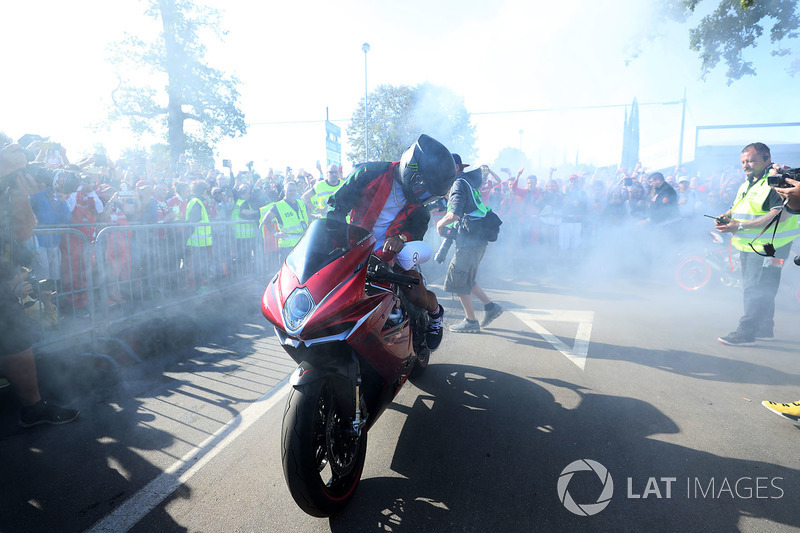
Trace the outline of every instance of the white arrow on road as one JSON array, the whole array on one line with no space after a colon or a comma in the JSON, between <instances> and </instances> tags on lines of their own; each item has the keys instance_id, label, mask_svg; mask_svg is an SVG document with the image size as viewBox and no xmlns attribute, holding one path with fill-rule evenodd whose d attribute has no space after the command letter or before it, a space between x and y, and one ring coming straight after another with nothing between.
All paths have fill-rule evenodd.
<instances>
[{"instance_id":1,"label":"white arrow on road","mask_svg":"<svg viewBox=\"0 0 800 533\"><path fill-rule=\"evenodd\" d=\"M540 310L530 309L513 311L511 312L531 329L558 350L583 371L584 371L594 317L594 311L550 310ZM569 322L578 324L573 347L570 347L540 324L540 322Z\"/></svg>"}]
</instances>

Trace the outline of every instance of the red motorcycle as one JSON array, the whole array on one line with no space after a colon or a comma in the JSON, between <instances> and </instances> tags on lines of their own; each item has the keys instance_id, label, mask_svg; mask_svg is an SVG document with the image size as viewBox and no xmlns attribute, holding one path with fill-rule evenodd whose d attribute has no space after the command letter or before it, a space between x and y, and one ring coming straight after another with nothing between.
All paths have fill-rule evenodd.
<instances>
[{"instance_id":1,"label":"red motorcycle","mask_svg":"<svg viewBox=\"0 0 800 533\"><path fill-rule=\"evenodd\" d=\"M308 514L321 517L333 515L342 510L352 497L360 479L364 466L368 431L393 399L412 372L416 375L427 367L430 352L424 341L428 313L409 304L400 291L400 286L420 283L417 278L396 273L372 253L376 238L362 228L331 219L321 219L313 222L268 286L262 300L262 313L273 324L282 346L299 365L289 379L293 388L287 401L282 427L282 460L285 479L295 502Z\"/></svg>"}]
</instances>

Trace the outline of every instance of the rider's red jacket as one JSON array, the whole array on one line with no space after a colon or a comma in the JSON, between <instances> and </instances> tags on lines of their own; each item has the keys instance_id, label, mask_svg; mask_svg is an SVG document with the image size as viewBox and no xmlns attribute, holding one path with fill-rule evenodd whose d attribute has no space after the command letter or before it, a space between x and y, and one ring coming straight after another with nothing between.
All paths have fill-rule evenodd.
<instances>
[{"instance_id":1,"label":"rider's red jacket","mask_svg":"<svg viewBox=\"0 0 800 533\"><path fill-rule=\"evenodd\" d=\"M331 209L329 216L343 218L349 213L351 217L351 223L371 232L391 193L396 168L400 162L369 162L356 168L337 191L329 197L328 202ZM386 232L386 238L402 234L409 240L421 240L427 229L430 217L426 208L419 204L407 203L393 220Z\"/></svg>"}]
</instances>

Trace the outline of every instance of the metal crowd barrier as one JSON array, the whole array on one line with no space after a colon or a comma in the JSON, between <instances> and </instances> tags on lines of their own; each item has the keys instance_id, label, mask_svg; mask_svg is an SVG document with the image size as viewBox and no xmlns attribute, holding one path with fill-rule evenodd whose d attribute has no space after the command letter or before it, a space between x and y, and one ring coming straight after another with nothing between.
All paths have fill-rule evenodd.
<instances>
[{"instance_id":1,"label":"metal crowd barrier","mask_svg":"<svg viewBox=\"0 0 800 533\"><path fill-rule=\"evenodd\" d=\"M137 362L139 357L121 340L113 336L115 326L179 306L190 306L208 295L225 291L257 281L264 281L278 269L277 253L267 253L262 235L254 221L216 221L210 223L212 230L212 246L199 248L187 246L187 240L197 225L189 223L138 225L77 224L66 227L37 227L30 245L36 258L42 251L37 237L60 237L57 253L61 255L58 273L49 272L48 279L57 281L40 283L40 293L55 287L56 294L48 299L46 294L35 300L26 299L26 313L37 322L41 339L33 347L40 348L72 342L86 343L89 347L85 355L103 358L117 365L116 360L104 352L111 342ZM245 239L236 237L247 226L255 236ZM34 276L42 278L37 270L48 270L34 264Z\"/></svg>"}]
</instances>

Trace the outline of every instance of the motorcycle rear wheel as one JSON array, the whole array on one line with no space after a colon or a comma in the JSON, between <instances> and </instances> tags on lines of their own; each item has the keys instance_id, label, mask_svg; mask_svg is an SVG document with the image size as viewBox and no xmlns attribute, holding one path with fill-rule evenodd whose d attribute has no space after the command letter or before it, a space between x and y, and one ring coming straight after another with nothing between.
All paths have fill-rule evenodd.
<instances>
[{"instance_id":1,"label":"motorcycle rear wheel","mask_svg":"<svg viewBox=\"0 0 800 533\"><path fill-rule=\"evenodd\" d=\"M352 498L361 476L365 460L367 435L366 429L357 437L347 432L352 428L352 422L342 417L334 396L334 388L328 379L321 379L293 389L287 401L282 428L282 461L285 480L292 496L299 507L308 514L317 517L329 517L343 510Z\"/></svg>"},{"instance_id":2,"label":"motorcycle rear wheel","mask_svg":"<svg viewBox=\"0 0 800 533\"><path fill-rule=\"evenodd\" d=\"M687 290L697 290L703 287L709 282L711 275L711 269L704 259L700 257L687 257L678 264L675 272L676 280L680 287Z\"/></svg>"}]
</instances>

